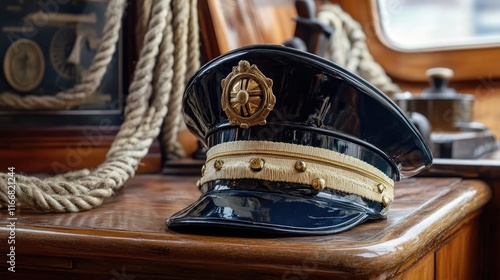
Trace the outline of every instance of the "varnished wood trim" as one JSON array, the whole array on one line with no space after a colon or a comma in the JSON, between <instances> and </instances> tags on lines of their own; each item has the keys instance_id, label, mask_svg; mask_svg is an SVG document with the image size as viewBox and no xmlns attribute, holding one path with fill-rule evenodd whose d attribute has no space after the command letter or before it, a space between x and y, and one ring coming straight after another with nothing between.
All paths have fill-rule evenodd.
<instances>
[{"instance_id":1,"label":"varnished wood trim","mask_svg":"<svg viewBox=\"0 0 500 280\"><path fill-rule=\"evenodd\" d=\"M376 0L332 0L330 1L340 3L343 9L347 12L355 19L359 21L366 35L366 42L371 53L390 76L405 81L427 81L425 74L426 70L433 67L447 67L453 69L455 73L454 80L473 80L482 77L500 77L500 67L498 63L484 63L490 61L497 61L500 56L500 47L473 47L465 49L431 50L415 52L405 52L396 49L385 43L381 39L380 20L377 15Z\"/></svg>"},{"instance_id":2,"label":"varnished wood trim","mask_svg":"<svg viewBox=\"0 0 500 280\"><path fill-rule=\"evenodd\" d=\"M413 266L408 271L401 275L396 276L394 279L411 280L434 280L435 270L434 262L435 264L434 252L431 252L426 255Z\"/></svg>"},{"instance_id":3,"label":"varnished wood trim","mask_svg":"<svg viewBox=\"0 0 500 280\"><path fill-rule=\"evenodd\" d=\"M469 226L462 229L436 253L436 280L457 279L479 279L479 275L480 265L482 264L479 253L480 253L480 244L483 239L481 237L479 232L480 228L478 219L475 219Z\"/></svg>"},{"instance_id":4,"label":"varnished wood trim","mask_svg":"<svg viewBox=\"0 0 500 280\"><path fill-rule=\"evenodd\" d=\"M295 27L295 23L291 18L297 15L294 4L294 0L272 0L268 1L252 0L204 0L199 2L200 22L202 35L203 51L208 61L226 52L239 47L255 44L281 44L292 37Z\"/></svg>"}]
</instances>

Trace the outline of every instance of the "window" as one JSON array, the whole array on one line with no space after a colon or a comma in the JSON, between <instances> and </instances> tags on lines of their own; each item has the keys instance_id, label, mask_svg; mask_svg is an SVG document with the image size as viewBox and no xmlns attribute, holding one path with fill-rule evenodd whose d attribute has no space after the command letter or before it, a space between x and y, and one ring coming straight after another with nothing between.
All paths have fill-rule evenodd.
<instances>
[{"instance_id":1,"label":"window","mask_svg":"<svg viewBox=\"0 0 500 280\"><path fill-rule=\"evenodd\" d=\"M500 45L500 1L494 0L377 0L377 6L383 35L388 44L397 49L415 51L427 49L464 47L477 46Z\"/></svg>"}]
</instances>

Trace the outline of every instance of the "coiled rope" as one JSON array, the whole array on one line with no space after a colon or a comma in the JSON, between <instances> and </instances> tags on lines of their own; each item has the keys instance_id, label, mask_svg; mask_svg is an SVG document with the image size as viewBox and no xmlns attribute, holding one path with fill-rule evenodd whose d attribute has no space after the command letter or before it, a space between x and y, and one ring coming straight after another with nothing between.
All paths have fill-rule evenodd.
<instances>
[{"instance_id":1,"label":"coiled rope","mask_svg":"<svg viewBox=\"0 0 500 280\"><path fill-rule=\"evenodd\" d=\"M180 50L185 53L196 53L200 50L193 41L188 46L186 41L194 37L188 35L186 40L177 40L174 38L186 38L185 34L198 33L198 26L192 17L196 17L196 0L153 0L150 9L143 5L144 16L148 22L139 58L130 87L124 114L125 119L103 163L93 170L84 169L44 179L16 174L16 202L46 212L78 212L92 209L100 205L134 175L140 161L147 153L150 146L159 133L164 120L178 121L179 116L170 116L177 113L176 107L184 86L184 82L198 66L198 54L189 54L186 60L191 59L187 67L179 66L175 59L185 59L180 55L173 54ZM87 98L98 86L114 51L119 35L121 21L127 0L111 0L107 8L102 43L97 52L92 65L89 69L90 74L83 79L82 83L71 90L42 98L26 97L19 97L9 93L1 93L0 103L16 108L63 109L68 108ZM0 204L8 205L8 174L0 172ZM190 11L181 13L177 11Z\"/></svg>"},{"instance_id":2,"label":"coiled rope","mask_svg":"<svg viewBox=\"0 0 500 280\"><path fill-rule=\"evenodd\" d=\"M336 4L326 3L321 5L317 16L318 20L323 23L334 28L334 32L330 38L325 52L324 57L342 66L351 71L360 75L389 96L393 94L402 91L387 75L382 67L374 59L369 51L365 40L366 37L359 23L352 18L349 14L344 11Z\"/></svg>"}]
</instances>

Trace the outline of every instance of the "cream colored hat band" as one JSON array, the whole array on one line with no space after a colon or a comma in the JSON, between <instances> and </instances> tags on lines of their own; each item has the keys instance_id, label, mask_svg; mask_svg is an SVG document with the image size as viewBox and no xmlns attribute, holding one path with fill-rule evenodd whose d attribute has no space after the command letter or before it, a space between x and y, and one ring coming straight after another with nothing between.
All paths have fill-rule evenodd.
<instances>
[{"instance_id":1,"label":"cream colored hat band","mask_svg":"<svg viewBox=\"0 0 500 280\"><path fill-rule=\"evenodd\" d=\"M381 171L368 163L348 155L321 148L293 144L264 141L236 141L216 145L207 151L207 159L202 171L202 177L199 182L200 185L211 181L225 179L255 179L309 185L316 190L329 189L340 191L345 193L358 195L369 200L376 201L388 206L394 200L394 181Z\"/></svg>"}]
</instances>

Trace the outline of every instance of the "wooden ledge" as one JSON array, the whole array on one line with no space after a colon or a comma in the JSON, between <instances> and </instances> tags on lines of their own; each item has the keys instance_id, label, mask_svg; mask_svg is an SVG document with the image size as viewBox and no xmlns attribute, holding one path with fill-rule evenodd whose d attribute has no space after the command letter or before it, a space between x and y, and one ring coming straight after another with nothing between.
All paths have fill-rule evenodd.
<instances>
[{"instance_id":1,"label":"wooden ledge","mask_svg":"<svg viewBox=\"0 0 500 280\"><path fill-rule=\"evenodd\" d=\"M41 214L29 209L18 209L16 228L16 254L20 271L31 271L35 269L32 261L23 263L23 259L32 259L37 256L51 257L56 260L71 260L71 266L63 273L105 273L111 279L110 271L126 266L128 275L165 275L195 278L232 278L236 276L247 277L293 274L302 271L308 275L348 277L353 276L380 275L391 276L410 267L429 252L437 248L473 217L492 196L488 186L480 181L451 178L425 178L411 179L397 183L394 202L391 207L387 220L365 223L349 231L334 235L309 237L263 238L226 237L183 234L171 231L165 227L165 219L200 197L195 185L196 178L153 175L142 175L130 180L126 187L100 207L88 212L64 214ZM8 233L6 210L0 212L0 240L7 240ZM5 256L7 246L1 246L0 253ZM0 266L0 274L6 270L4 261ZM57 266L48 264L43 268L47 270Z\"/></svg>"}]
</instances>

